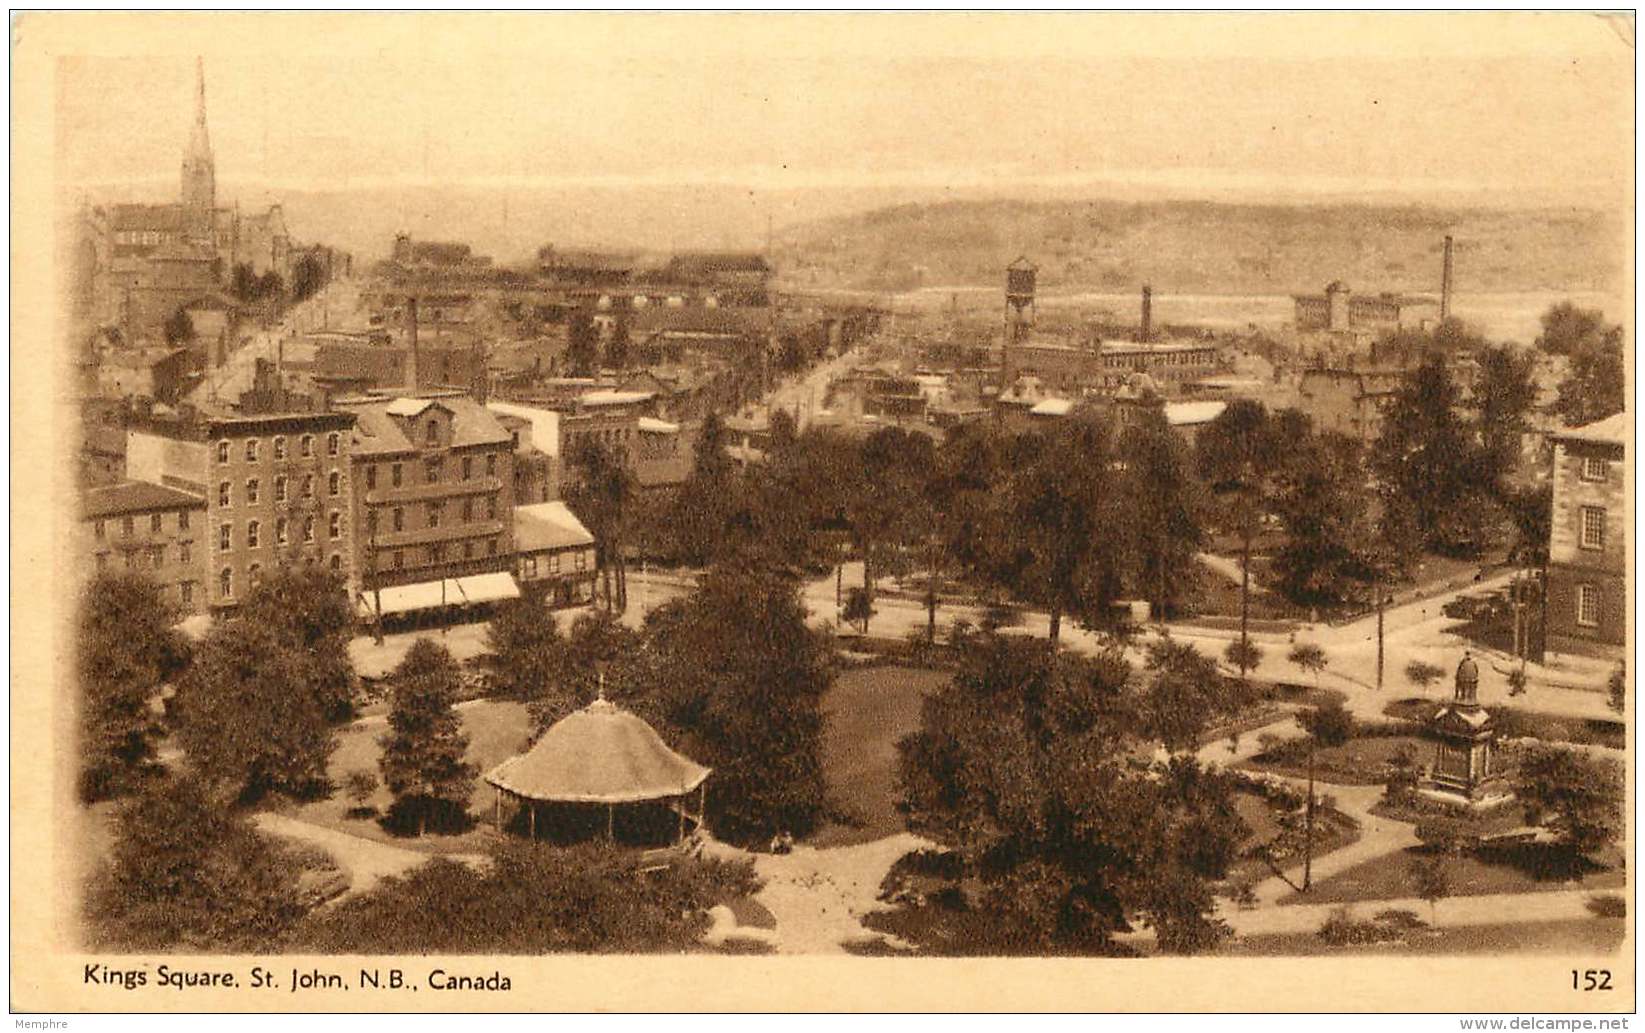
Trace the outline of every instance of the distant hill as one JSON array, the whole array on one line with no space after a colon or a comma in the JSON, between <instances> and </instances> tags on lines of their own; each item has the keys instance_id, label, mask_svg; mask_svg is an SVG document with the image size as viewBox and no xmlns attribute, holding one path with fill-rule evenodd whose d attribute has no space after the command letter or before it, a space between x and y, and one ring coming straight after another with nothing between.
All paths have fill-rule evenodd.
<instances>
[{"instance_id":1,"label":"distant hill","mask_svg":"<svg viewBox=\"0 0 1645 1033\"><path fill-rule=\"evenodd\" d=\"M774 257L783 281L795 285L898 291L923 286L994 285L1002 280L1004 265L1022 253L1039 264L1042 289L1129 291L1144 283L1170 293L1275 294L1316 290L1339 278L1360 291L1439 291L1441 238L1448 232L1456 238L1455 275L1459 291L1613 290L1621 279L1621 223L1597 211L1574 209L1501 210L1331 204L1255 204L1189 201L959 201L904 204L790 226L778 234Z\"/></svg>"}]
</instances>

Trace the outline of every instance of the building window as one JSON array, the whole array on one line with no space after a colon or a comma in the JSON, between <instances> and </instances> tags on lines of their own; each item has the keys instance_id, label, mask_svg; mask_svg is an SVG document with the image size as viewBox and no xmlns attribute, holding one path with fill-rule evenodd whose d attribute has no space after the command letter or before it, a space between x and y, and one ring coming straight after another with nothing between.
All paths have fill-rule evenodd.
<instances>
[{"instance_id":1,"label":"building window","mask_svg":"<svg viewBox=\"0 0 1645 1033\"><path fill-rule=\"evenodd\" d=\"M217 443L217 462L224 465L230 461L230 442L226 440L222 440Z\"/></svg>"},{"instance_id":2,"label":"building window","mask_svg":"<svg viewBox=\"0 0 1645 1033\"><path fill-rule=\"evenodd\" d=\"M152 533L160 533L163 528L163 516L159 513L151 514L151 519L150 524Z\"/></svg>"},{"instance_id":3,"label":"building window","mask_svg":"<svg viewBox=\"0 0 1645 1033\"><path fill-rule=\"evenodd\" d=\"M276 544L283 547L289 543L289 526L287 518L281 516L276 523Z\"/></svg>"},{"instance_id":4,"label":"building window","mask_svg":"<svg viewBox=\"0 0 1645 1033\"><path fill-rule=\"evenodd\" d=\"M180 565L188 565L191 561L191 544L187 542L179 543L178 550L178 561Z\"/></svg>"},{"instance_id":5,"label":"building window","mask_svg":"<svg viewBox=\"0 0 1645 1033\"><path fill-rule=\"evenodd\" d=\"M472 457L466 456L462 458L461 469L461 476L464 481L471 479L472 475Z\"/></svg>"},{"instance_id":6,"label":"building window","mask_svg":"<svg viewBox=\"0 0 1645 1033\"><path fill-rule=\"evenodd\" d=\"M288 500L288 478L284 475L280 475L275 478L275 501L282 503Z\"/></svg>"},{"instance_id":7,"label":"building window","mask_svg":"<svg viewBox=\"0 0 1645 1033\"><path fill-rule=\"evenodd\" d=\"M486 472L487 476L495 476L496 470L496 453L488 453L486 456Z\"/></svg>"},{"instance_id":8,"label":"building window","mask_svg":"<svg viewBox=\"0 0 1645 1033\"><path fill-rule=\"evenodd\" d=\"M497 501L495 496L488 496L486 500L486 507L487 519L496 519L497 515Z\"/></svg>"},{"instance_id":9,"label":"building window","mask_svg":"<svg viewBox=\"0 0 1645 1033\"><path fill-rule=\"evenodd\" d=\"M334 498L340 494L340 473L336 471L332 471L328 476L328 494Z\"/></svg>"},{"instance_id":10,"label":"building window","mask_svg":"<svg viewBox=\"0 0 1645 1033\"><path fill-rule=\"evenodd\" d=\"M462 518L465 523L473 521L473 500L470 498L464 498L462 506Z\"/></svg>"},{"instance_id":11,"label":"building window","mask_svg":"<svg viewBox=\"0 0 1645 1033\"><path fill-rule=\"evenodd\" d=\"M313 543L315 539L315 521L313 516L305 516L303 523L303 542L306 544Z\"/></svg>"},{"instance_id":12,"label":"building window","mask_svg":"<svg viewBox=\"0 0 1645 1033\"><path fill-rule=\"evenodd\" d=\"M466 540L463 543L463 555L464 559L472 559L474 554L474 542Z\"/></svg>"},{"instance_id":13,"label":"building window","mask_svg":"<svg viewBox=\"0 0 1645 1033\"><path fill-rule=\"evenodd\" d=\"M1604 481L1608 478L1609 463L1604 457L1588 456L1583 458L1581 472L1581 479L1589 481Z\"/></svg>"},{"instance_id":14,"label":"building window","mask_svg":"<svg viewBox=\"0 0 1645 1033\"><path fill-rule=\"evenodd\" d=\"M559 574L561 570L561 556L557 553L548 556L548 572L551 574Z\"/></svg>"},{"instance_id":15,"label":"building window","mask_svg":"<svg viewBox=\"0 0 1645 1033\"><path fill-rule=\"evenodd\" d=\"M402 507L395 507L393 511L393 516L392 520L393 526L393 530L397 532L404 530L404 511Z\"/></svg>"},{"instance_id":16,"label":"building window","mask_svg":"<svg viewBox=\"0 0 1645 1033\"><path fill-rule=\"evenodd\" d=\"M398 463L394 463L391 467L391 482L393 487L401 487L403 480L403 473L402 464Z\"/></svg>"},{"instance_id":17,"label":"building window","mask_svg":"<svg viewBox=\"0 0 1645 1033\"><path fill-rule=\"evenodd\" d=\"M302 483L302 498L310 500L313 496L313 475L309 474L304 476Z\"/></svg>"},{"instance_id":18,"label":"building window","mask_svg":"<svg viewBox=\"0 0 1645 1033\"><path fill-rule=\"evenodd\" d=\"M334 511L329 514L328 525L328 532L331 539L335 540L341 537L341 513Z\"/></svg>"},{"instance_id":19,"label":"building window","mask_svg":"<svg viewBox=\"0 0 1645 1033\"><path fill-rule=\"evenodd\" d=\"M426 426L426 434L425 439L428 446L437 446L439 443L439 427L437 421L431 419Z\"/></svg>"},{"instance_id":20,"label":"building window","mask_svg":"<svg viewBox=\"0 0 1645 1033\"><path fill-rule=\"evenodd\" d=\"M1600 611L1599 592L1597 586L1589 584L1578 585L1576 619L1578 624L1587 627L1597 627L1600 619Z\"/></svg>"},{"instance_id":21,"label":"building window","mask_svg":"<svg viewBox=\"0 0 1645 1033\"><path fill-rule=\"evenodd\" d=\"M313 453L313 439L312 435L304 434L300 440L300 455L305 458L312 457Z\"/></svg>"},{"instance_id":22,"label":"building window","mask_svg":"<svg viewBox=\"0 0 1645 1033\"><path fill-rule=\"evenodd\" d=\"M220 508L228 508L232 505L231 494L231 487L230 482L224 481L219 484L218 493L218 504Z\"/></svg>"},{"instance_id":23,"label":"building window","mask_svg":"<svg viewBox=\"0 0 1645 1033\"><path fill-rule=\"evenodd\" d=\"M393 551L392 561L393 567L398 570L403 568L404 562L403 552L400 550Z\"/></svg>"},{"instance_id":24,"label":"building window","mask_svg":"<svg viewBox=\"0 0 1645 1033\"><path fill-rule=\"evenodd\" d=\"M260 564L254 563L248 567L248 584L251 589L255 590L262 581Z\"/></svg>"},{"instance_id":25,"label":"building window","mask_svg":"<svg viewBox=\"0 0 1645 1033\"><path fill-rule=\"evenodd\" d=\"M428 503L426 508L427 518L427 526L431 528L438 528L440 524L442 509L441 503Z\"/></svg>"},{"instance_id":26,"label":"building window","mask_svg":"<svg viewBox=\"0 0 1645 1033\"><path fill-rule=\"evenodd\" d=\"M219 551L228 551L232 546L232 524L225 523L219 527Z\"/></svg>"},{"instance_id":27,"label":"building window","mask_svg":"<svg viewBox=\"0 0 1645 1033\"><path fill-rule=\"evenodd\" d=\"M96 556L96 569L101 573L107 569L108 557L108 553L98 553Z\"/></svg>"},{"instance_id":28,"label":"building window","mask_svg":"<svg viewBox=\"0 0 1645 1033\"><path fill-rule=\"evenodd\" d=\"M194 585L192 581L184 581L179 584L180 602L186 606L192 604L193 599Z\"/></svg>"},{"instance_id":29,"label":"building window","mask_svg":"<svg viewBox=\"0 0 1645 1033\"><path fill-rule=\"evenodd\" d=\"M526 557L523 562L523 573L526 578L535 578L537 575L537 562L535 557Z\"/></svg>"},{"instance_id":30,"label":"building window","mask_svg":"<svg viewBox=\"0 0 1645 1033\"><path fill-rule=\"evenodd\" d=\"M585 550L578 550L575 554L575 570L582 571L586 569L587 554Z\"/></svg>"},{"instance_id":31,"label":"building window","mask_svg":"<svg viewBox=\"0 0 1645 1033\"><path fill-rule=\"evenodd\" d=\"M442 463L441 459L437 457L426 459L426 479L428 483L436 483L440 481L442 474Z\"/></svg>"},{"instance_id":32,"label":"building window","mask_svg":"<svg viewBox=\"0 0 1645 1033\"><path fill-rule=\"evenodd\" d=\"M1603 507L1583 506L1581 512L1580 546L1585 549L1602 549L1604 545L1606 526L1606 511Z\"/></svg>"},{"instance_id":33,"label":"building window","mask_svg":"<svg viewBox=\"0 0 1645 1033\"><path fill-rule=\"evenodd\" d=\"M435 543L428 547L428 552L429 562L434 563L442 562L444 558L444 543Z\"/></svg>"},{"instance_id":34,"label":"building window","mask_svg":"<svg viewBox=\"0 0 1645 1033\"><path fill-rule=\"evenodd\" d=\"M286 440L284 436L276 436L273 440L273 445L274 459L277 461L285 459L287 455ZM248 459L252 457L248 455Z\"/></svg>"},{"instance_id":35,"label":"building window","mask_svg":"<svg viewBox=\"0 0 1645 1033\"><path fill-rule=\"evenodd\" d=\"M245 444L245 458L247 462L254 462L258 461L259 445L258 439L253 438L247 440Z\"/></svg>"},{"instance_id":36,"label":"building window","mask_svg":"<svg viewBox=\"0 0 1645 1033\"><path fill-rule=\"evenodd\" d=\"M374 490L376 487L376 470L375 465L368 464L365 469L366 477L366 486L368 490Z\"/></svg>"},{"instance_id":37,"label":"building window","mask_svg":"<svg viewBox=\"0 0 1645 1033\"><path fill-rule=\"evenodd\" d=\"M327 442L327 454L331 457L338 457L340 449L340 437L338 433L333 432L328 435Z\"/></svg>"},{"instance_id":38,"label":"building window","mask_svg":"<svg viewBox=\"0 0 1645 1033\"><path fill-rule=\"evenodd\" d=\"M228 568L223 568L219 574L218 580L219 594L220 598L231 598L233 594L233 579L232 570Z\"/></svg>"},{"instance_id":39,"label":"building window","mask_svg":"<svg viewBox=\"0 0 1645 1033\"><path fill-rule=\"evenodd\" d=\"M124 516L121 522L121 538L128 538L132 537L134 529L134 521L132 516Z\"/></svg>"},{"instance_id":40,"label":"building window","mask_svg":"<svg viewBox=\"0 0 1645 1033\"><path fill-rule=\"evenodd\" d=\"M157 546L150 549L150 561L154 569L158 570L162 568L164 564L164 553L165 551L163 546Z\"/></svg>"},{"instance_id":41,"label":"building window","mask_svg":"<svg viewBox=\"0 0 1645 1033\"><path fill-rule=\"evenodd\" d=\"M106 533L106 522L100 519L95 521L94 526L94 537L98 540L104 540Z\"/></svg>"},{"instance_id":42,"label":"building window","mask_svg":"<svg viewBox=\"0 0 1645 1033\"><path fill-rule=\"evenodd\" d=\"M190 514L188 510L183 510L178 512L178 518L177 523L179 531L185 531L189 529L190 525Z\"/></svg>"},{"instance_id":43,"label":"building window","mask_svg":"<svg viewBox=\"0 0 1645 1033\"><path fill-rule=\"evenodd\" d=\"M340 572L341 568L341 555L333 553L329 561L330 569L334 572Z\"/></svg>"},{"instance_id":44,"label":"building window","mask_svg":"<svg viewBox=\"0 0 1645 1033\"><path fill-rule=\"evenodd\" d=\"M259 479L253 478L246 481L246 497L248 505L257 505L260 491Z\"/></svg>"},{"instance_id":45,"label":"building window","mask_svg":"<svg viewBox=\"0 0 1645 1033\"><path fill-rule=\"evenodd\" d=\"M255 548L259 547L260 532L260 521L252 520L248 522L246 530L246 542L248 548Z\"/></svg>"},{"instance_id":46,"label":"building window","mask_svg":"<svg viewBox=\"0 0 1645 1033\"><path fill-rule=\"evenodd\" d=\"M136 568L137 556L136 550L132 550L124 553L125 565L127 570L133 570Z\"/></svg>"},{"instance_id":47,"label":"building window","mask_svg":"<svg viewBox=\"0 0 1645 1033\"><path fill-rule=\"evenodd\" d=\"M498 540L494 537L487 540L487 552L488 556L493 556L497 555L498 549Z\"/></svg>"}]
</instances>

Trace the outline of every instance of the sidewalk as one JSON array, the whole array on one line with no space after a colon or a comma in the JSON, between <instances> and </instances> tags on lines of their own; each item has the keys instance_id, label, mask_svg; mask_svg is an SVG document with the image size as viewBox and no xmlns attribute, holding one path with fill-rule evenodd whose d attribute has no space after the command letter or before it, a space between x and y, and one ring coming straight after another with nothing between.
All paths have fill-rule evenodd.
<instances>
[{"instance_id":1,"label":"sidewalk","mask_svg":"<svg viewBox=\"0 0 1645 1033\"><path fill-rule=\"evenodd\" d=\"M1223 914L1237 936L1314 933L1339 909L1346 907L1351 916L1365 920L1384 910L1409 910L1436 928L1510 924L1594 918L1587 905L1595 893L1591 890L1447 897L1434 908L1419 898L1402 898L1358 902L1354 904L1299 904Z\"/></svg>"}]
</instances>

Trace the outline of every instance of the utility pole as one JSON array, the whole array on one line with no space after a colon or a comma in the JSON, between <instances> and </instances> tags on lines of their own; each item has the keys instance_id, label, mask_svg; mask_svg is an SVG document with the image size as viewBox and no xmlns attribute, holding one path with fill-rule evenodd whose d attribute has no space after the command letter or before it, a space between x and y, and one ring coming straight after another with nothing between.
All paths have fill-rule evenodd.
<instances>
[{"instance_id":1,"label":"utility pole","mask_svg":"<svg viewBox=\"0 0 1645 1033\"><path fill-rule=\"evenodd\" d=\"M1311 871L1315 802L1315 735L1310 731L1309 738L1308 767L1308 795L1305 810L1305 849L1302 891L1307 892L1311 886Z\"/></svg>"}]
</instances>

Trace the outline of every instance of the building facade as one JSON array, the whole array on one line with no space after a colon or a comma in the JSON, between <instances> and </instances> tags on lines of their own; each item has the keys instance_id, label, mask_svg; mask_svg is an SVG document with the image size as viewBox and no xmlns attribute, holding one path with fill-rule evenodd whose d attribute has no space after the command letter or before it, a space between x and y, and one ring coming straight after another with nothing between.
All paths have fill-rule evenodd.
<instances>
[{"instance_id":1,"label":"building facade","mask_svg":"<svg viewBox=\"0 0 1645 1033\"><path fill-rule=\"evenodd\" d=\"M515 576L522 589L540 598L551 607L582 605L592 601L597 574L594 537L563 502L554 501L516 507L513 514L516 541Z\"/></svg>"},{"instance_id":2,"label":"building facade","mask_svg":"<svg viewBox=\"0 0 1645 1033\"><path fill-rule=\"evenodd\" d=\"M335 408L354 417L352 449L354 556L362 591L510 570L513 556L514 438L492 413L466 396L442 393L432 397L359 398L334 400Z\"/></svg>"},{"instance_id":3,"label":"building facade","mask_svg":"<svg viewBox=\"0 0 1645 1033\"><path fill-rule=\"evenodd\" d=\"M1625 477L1627 443L1632 433L1629 418L1626 413L1554 435L1553 506L1549 548L1547 648L1554 651L1620 658L1627 638L1627 587L1626 536L1630 522Z\"/></svg>"},{"instance_id":4,"label":"building facade","mask_svg":"<svg viewBox=\"0 0 1645 1033\"><path fill-rule=\"evenodd\" d=\"M1316 431L1340 433L1364 444L1370 444L1380 437L1386 404L1399 387L1405 371L1393 368L1375 369L1311 368L1303 371L1299 382L1297 408L1309 416Z\"/></svg>"},{"instance_id":5,"label":"building facade","mask_svg":"<svg viewBox=\"0 0 1645 1033\"><path fill-rule=\"evenodd\" d=\"M213 610L236 607L271 569L298 566L321 566L337 574L351 591L359 583L353 548L350 459L354 414L337 412L272 412L142 424L127 433L128 476L204 496L205 516L201 547L205 557L207 602Z\"/></svg>"},{"instance_id":6,"label":"building facade","mask_svg":"<svg viewBox=\"0 0 1645 1033\"><path fill-rule=\"evenodd\" d=\"M154 483L126 481L83 491L76 555L87 573L134 572L154 579L164 599L185 614L201 613L206 607L205 499L201 495Z\"/></svg>"}]
</instances>

